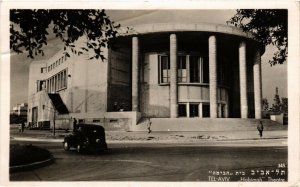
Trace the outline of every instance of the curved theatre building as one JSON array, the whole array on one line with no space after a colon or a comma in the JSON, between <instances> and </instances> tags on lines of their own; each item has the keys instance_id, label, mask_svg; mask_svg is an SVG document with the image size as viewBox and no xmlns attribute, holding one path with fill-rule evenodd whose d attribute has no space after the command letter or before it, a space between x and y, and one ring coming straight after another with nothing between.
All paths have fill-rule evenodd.
<instances>
[{"instance_id":1,"label":"curved theatre building","mask_svg":"<svg viewBox=\"0 0 300 187\"><path fill-rule=\"evenodd\" d=\"M54 112L45 108L55 108L57 122L70 119L74 117L82 121L93 123L99 123L109 128L123 128L133 130L140 118L200 118L252 118L261 119L262 86L261 82L261 56L264 52L264 47L254 39L252 33L246 33L234 27L221 25L207 24L154 24L134 26L133 31L119 37L115 49L105 51L106 60L98 62L74 55L67 59L61 51L47 61L32 63L30 71L29 96L29 121L33 124L52 124Z\"/></svg>"}]
</instances>

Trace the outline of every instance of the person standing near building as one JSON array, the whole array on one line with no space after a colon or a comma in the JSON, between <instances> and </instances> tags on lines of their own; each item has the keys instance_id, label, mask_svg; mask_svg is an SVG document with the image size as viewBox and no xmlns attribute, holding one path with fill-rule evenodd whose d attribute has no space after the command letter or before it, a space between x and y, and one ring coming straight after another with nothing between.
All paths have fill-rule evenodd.
<instances>
[{"instance_id":1,"label":"person standing near building","mask_svg":"<svg viewBox=\"0 0 300 187\"><path fill-rule=\"evenodd\" d=\"M259 132L260 138L262 138L263 134L264 127L262 122L261 120L257 127L257 129Z\"/></svg>"},{"instance_id":2,"label":"person standing near building","mask_svg":"<svg viewBox=\"0 0 300 187\"><path fill-rule=\"evenodd\" d=\"M22 131L22 124L21 122L18 126L19 133L23 132Z\"/></svg>"},{"instance_id":3,"label":"person standing near building","mask_svg":"<svg viewBox=\"0 0 300 187\"><path fill-rule=\"evenodd\" d=\"M25 127L25 123L23 121L21 124L21 131L23 134Z\"/></svg>"},{"instance_id":4,"label":"person standing near building","mask_svg":"<svg viewBox=\"0 0 300 187\"><path fill-rule=\"evenodd\" d=\"M148 118L148 124L147 125L148 133L151 133L152 132L151 127L151 125L152 123L150 118Z\"/></svg>"}]
</instances>

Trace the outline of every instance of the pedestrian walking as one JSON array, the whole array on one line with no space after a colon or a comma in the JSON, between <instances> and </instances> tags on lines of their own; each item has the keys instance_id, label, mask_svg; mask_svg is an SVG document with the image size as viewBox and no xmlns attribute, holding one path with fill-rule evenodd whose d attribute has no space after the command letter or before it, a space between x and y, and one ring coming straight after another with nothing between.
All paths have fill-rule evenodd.
<instances>
[{"instance_id":1,"label":"pedestrian walking","mask_svg":"<svg viewBox=\"0 0 300 187\"><path fill-rule=\"evenodd\" d=\"M22 131L22 126L21 122L18 126L19 133L23 132Z\"/></svg>"},{"instance_id":2,"label":"pedestrian walking","mask_svg":"<svg viewBox=\"0 0 300 187\"><path fill-rule=\"evenodd\" d=\"M152 132L151 127L152 122L151 121L149 117L147 126L148 132L149 133L151 133Z\"/></svg>"},{"instance_id":3,"label":"pedestrian walking","mask_svg":"<svg viewBox=\"0 0 300 187\"><path fill-rule=\"evenodd\" d=\"M23 121L21 124L21 131L23 134L25 127L25 123Z\"/></svg>"},{"instance_id":4,"label":"pedestrian walking","mask_svg":"<svg viewBox=\"0 0 300 187\"><path fill-rule=\"evenodd\" d=\"M259 132L260 139L261 137L262 139L264 127L262 122L261 120L257 127L257 129Z\"/></svg>"}]
</instances>

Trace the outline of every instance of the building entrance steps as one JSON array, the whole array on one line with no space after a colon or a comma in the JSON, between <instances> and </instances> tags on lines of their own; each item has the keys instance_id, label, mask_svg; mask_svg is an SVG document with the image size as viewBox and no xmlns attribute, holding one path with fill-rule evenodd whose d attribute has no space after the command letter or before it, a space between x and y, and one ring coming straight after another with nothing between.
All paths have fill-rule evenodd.
<instances>
[{"instance_id":1,"label":"building entrance steps","mask_svg":"<svg viewBox=\"0 0 300 187\"><path fill-rule=\"evenodd\" d=\"M218 118L216 119L206 118L151 118L142 118L139 122L133 129L133 131L148 131L149 124L151 131L257 131L257 125L261 120L264 126L264 130L268 131L279 130L287 130L287 125L282 125L276 122L266 119L259 120L257 119L251 119L229 118ZM151 126L150 124L151 121Z\"/></svg>"}]
</instances>

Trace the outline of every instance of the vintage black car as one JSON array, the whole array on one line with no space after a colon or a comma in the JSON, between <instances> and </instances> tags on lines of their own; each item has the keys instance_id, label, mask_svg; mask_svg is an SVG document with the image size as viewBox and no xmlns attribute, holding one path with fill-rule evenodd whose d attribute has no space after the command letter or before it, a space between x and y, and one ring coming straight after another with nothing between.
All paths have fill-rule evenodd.
<instances>
[{"instance_id":1,"label":"vintage black car","mask_svg":"<svg viewBox=\"0 0 300 187\"><path fill-rule=\"evenodd\" d=\"M69 148L76 148L77 152L88 151L100 151L107 150L107 146L105 136L105 131L103 127L99 125L87 124L78 124L74 130L72 134L68 135L64 138L63 145L64 150L67 151L71 149Z\"/></svg>"}]
</instances>

